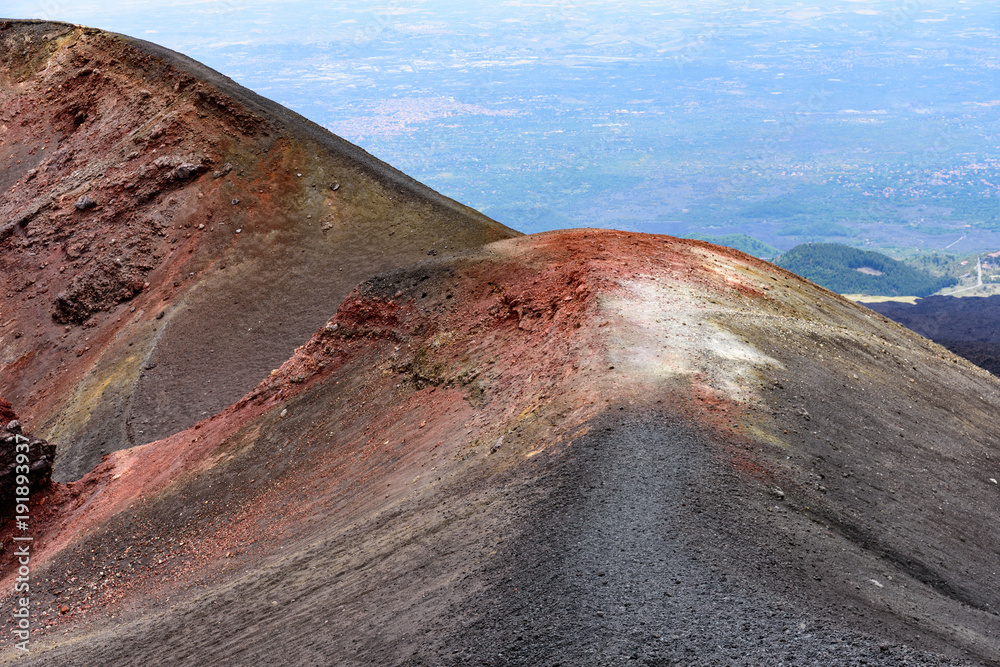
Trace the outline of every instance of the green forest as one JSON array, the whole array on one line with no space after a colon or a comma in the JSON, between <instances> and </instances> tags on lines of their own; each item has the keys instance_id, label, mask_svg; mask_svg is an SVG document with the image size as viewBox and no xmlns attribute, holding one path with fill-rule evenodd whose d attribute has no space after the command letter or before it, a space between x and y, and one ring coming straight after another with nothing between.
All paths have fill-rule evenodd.
<instances>
[{"instance_id":1,"label":"green forest","mask_svg":"<svg viewBox=\"0 0 1000 667\"><path fill-rule=\"evenodd\" d=\"M950 277L939 277L912 267L879 253L831 243L815 243L796 246L779 257L774 263L831 290L843 294L862 294L888 296L926 296L958 283L957 279Z\"/></svg>"}]
</instances>

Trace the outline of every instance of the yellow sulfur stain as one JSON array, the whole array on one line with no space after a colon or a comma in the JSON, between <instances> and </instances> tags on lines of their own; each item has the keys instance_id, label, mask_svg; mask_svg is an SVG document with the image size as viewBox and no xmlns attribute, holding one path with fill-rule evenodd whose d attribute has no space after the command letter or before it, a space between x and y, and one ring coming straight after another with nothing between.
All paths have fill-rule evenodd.
<instances>
[{"instance_id":1,"label":"yellow sulfur stain","mask_svg":"<svg viewBox=\"0 0 1000 667\"><path fill-rule=\"evenodd\" d=\"M140 350L117 358L112 348L105 351L78 385L76 390L67 403L59 409L59 417L46 431L45 438L57 442L66 442L76 437L85 427L99 407L109 405L109 400L117 396L128 396L139 377L145 362L146 355ZM108 363L106 359L115 359L117 363Z\"/></svg>"}]
</instances>

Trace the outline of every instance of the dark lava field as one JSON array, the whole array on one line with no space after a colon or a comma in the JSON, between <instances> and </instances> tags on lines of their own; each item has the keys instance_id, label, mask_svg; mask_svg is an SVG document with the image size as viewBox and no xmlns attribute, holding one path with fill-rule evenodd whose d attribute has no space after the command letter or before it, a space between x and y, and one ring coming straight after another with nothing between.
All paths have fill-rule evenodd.
<instances>
[{"instance_id":1,"label":"dark lava field","mask_svg":"<svg viewBox=\"0 0 1000 667\"><path fill-rule=\"evenodd\" d=\"M892 302L867 304L869 308L886 316L921 334L996 375L1000 375L1000 294L987 297L963 297L933 296L921 299L915 304Z\"/></svg>"}]
</instances>

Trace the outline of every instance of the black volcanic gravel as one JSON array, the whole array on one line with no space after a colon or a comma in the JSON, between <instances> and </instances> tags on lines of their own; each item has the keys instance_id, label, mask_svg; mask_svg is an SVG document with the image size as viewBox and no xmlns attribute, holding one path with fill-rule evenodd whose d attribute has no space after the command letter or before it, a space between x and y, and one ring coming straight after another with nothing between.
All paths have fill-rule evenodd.
<instances>
[{"instance_id":1,"label":"black volcanic gravel","mask_svg":"<svg viewBox=\"0 0 1000 667\"><path fill-rule=\"evenodd\" d=\"M721 460L718 435L709 436L672 415L636 415L618 411L592 421L588 435L536 456L538 470L525 482L516 473L480 511L470 509L477 482L469 479L471 494L440 497L443 521L403 548L382 540L431 510L421 504L382 516L303 549L291 548L287 559L267 565L247 578L203 595L194 592L166 614L140 615L129 624L21 661L33 665L190 665L203 664L262 665L562 667L632 665L866 665L907 666L973 664L926 652L942 645L931 636L909 641L905 620L845 595L836 584L838 562L858 564L848 543L826 535L787 498L780 500Z\"/></svg>"},{"instance_id":2,"label":"black volcanic gravel","mask_svg":"<svg viewBox=\"0 0 1000 667\"><path fill-rule=\"evenodd\" d=\"M797 595L765 590L753 580L755 547L719 543L727 537L715 525L719 505L732 504L729 482L705 456L712 446L682 421L670 419L608 421L572 446L576 455L557 464L538 484L556 489L529 509L523 519L528 528L496 561L510 563L495 575L492 587L478 599L483 616L433 658L415 658L411 664L563 666L586 665L950 665L965 664L845 629L830 619L802 611L805 602ZM749 560L733 571L725 560L736 550Z\"/></svg>"}]
</instances>

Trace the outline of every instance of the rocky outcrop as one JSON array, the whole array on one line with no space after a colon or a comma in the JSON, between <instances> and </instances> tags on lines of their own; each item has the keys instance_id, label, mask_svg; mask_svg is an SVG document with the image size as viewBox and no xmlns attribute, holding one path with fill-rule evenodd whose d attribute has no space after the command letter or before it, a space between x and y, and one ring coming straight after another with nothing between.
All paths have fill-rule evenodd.
<instances>
[{"instance_id":1,"label":"rocky outcrop","mask_svg":"<svg viewBox=\"0 0 1000 667\"><path fill-rule=\"evenodd\" d=\"M82 324L88 321L95 313L107 310L115 305L129 300L141 292L145 284L142 273L137 272L120 261L105 258L96 261L75 277L65 292L59 293L54 302L53 319L61 324Z\"/></svg>"},{"instance_id":2,"label":"rocky outcrop","mask_svg":"<svg viewBox=\"0 0 1000 667\"><path fill-rule=\"evenodd\" d=\"M0 526L14 515L18 496L18 489L27 486L31 494L47 488L51 481L52 468L56 452L56 446L45 441L31 437L24 433L23 428L10 403L0 398L0 483Z\"/></svg>"},{"instance_id":3,"label":"rocky outcrop","mask_svg":"<svg viewBox=\"0 0 1000 667\"><path fill-rule=\"evenodd\" d=\"M0 397L0 425L5 425L12 421L18 419L11 403Z\"/></svg>"}]
</instances>

